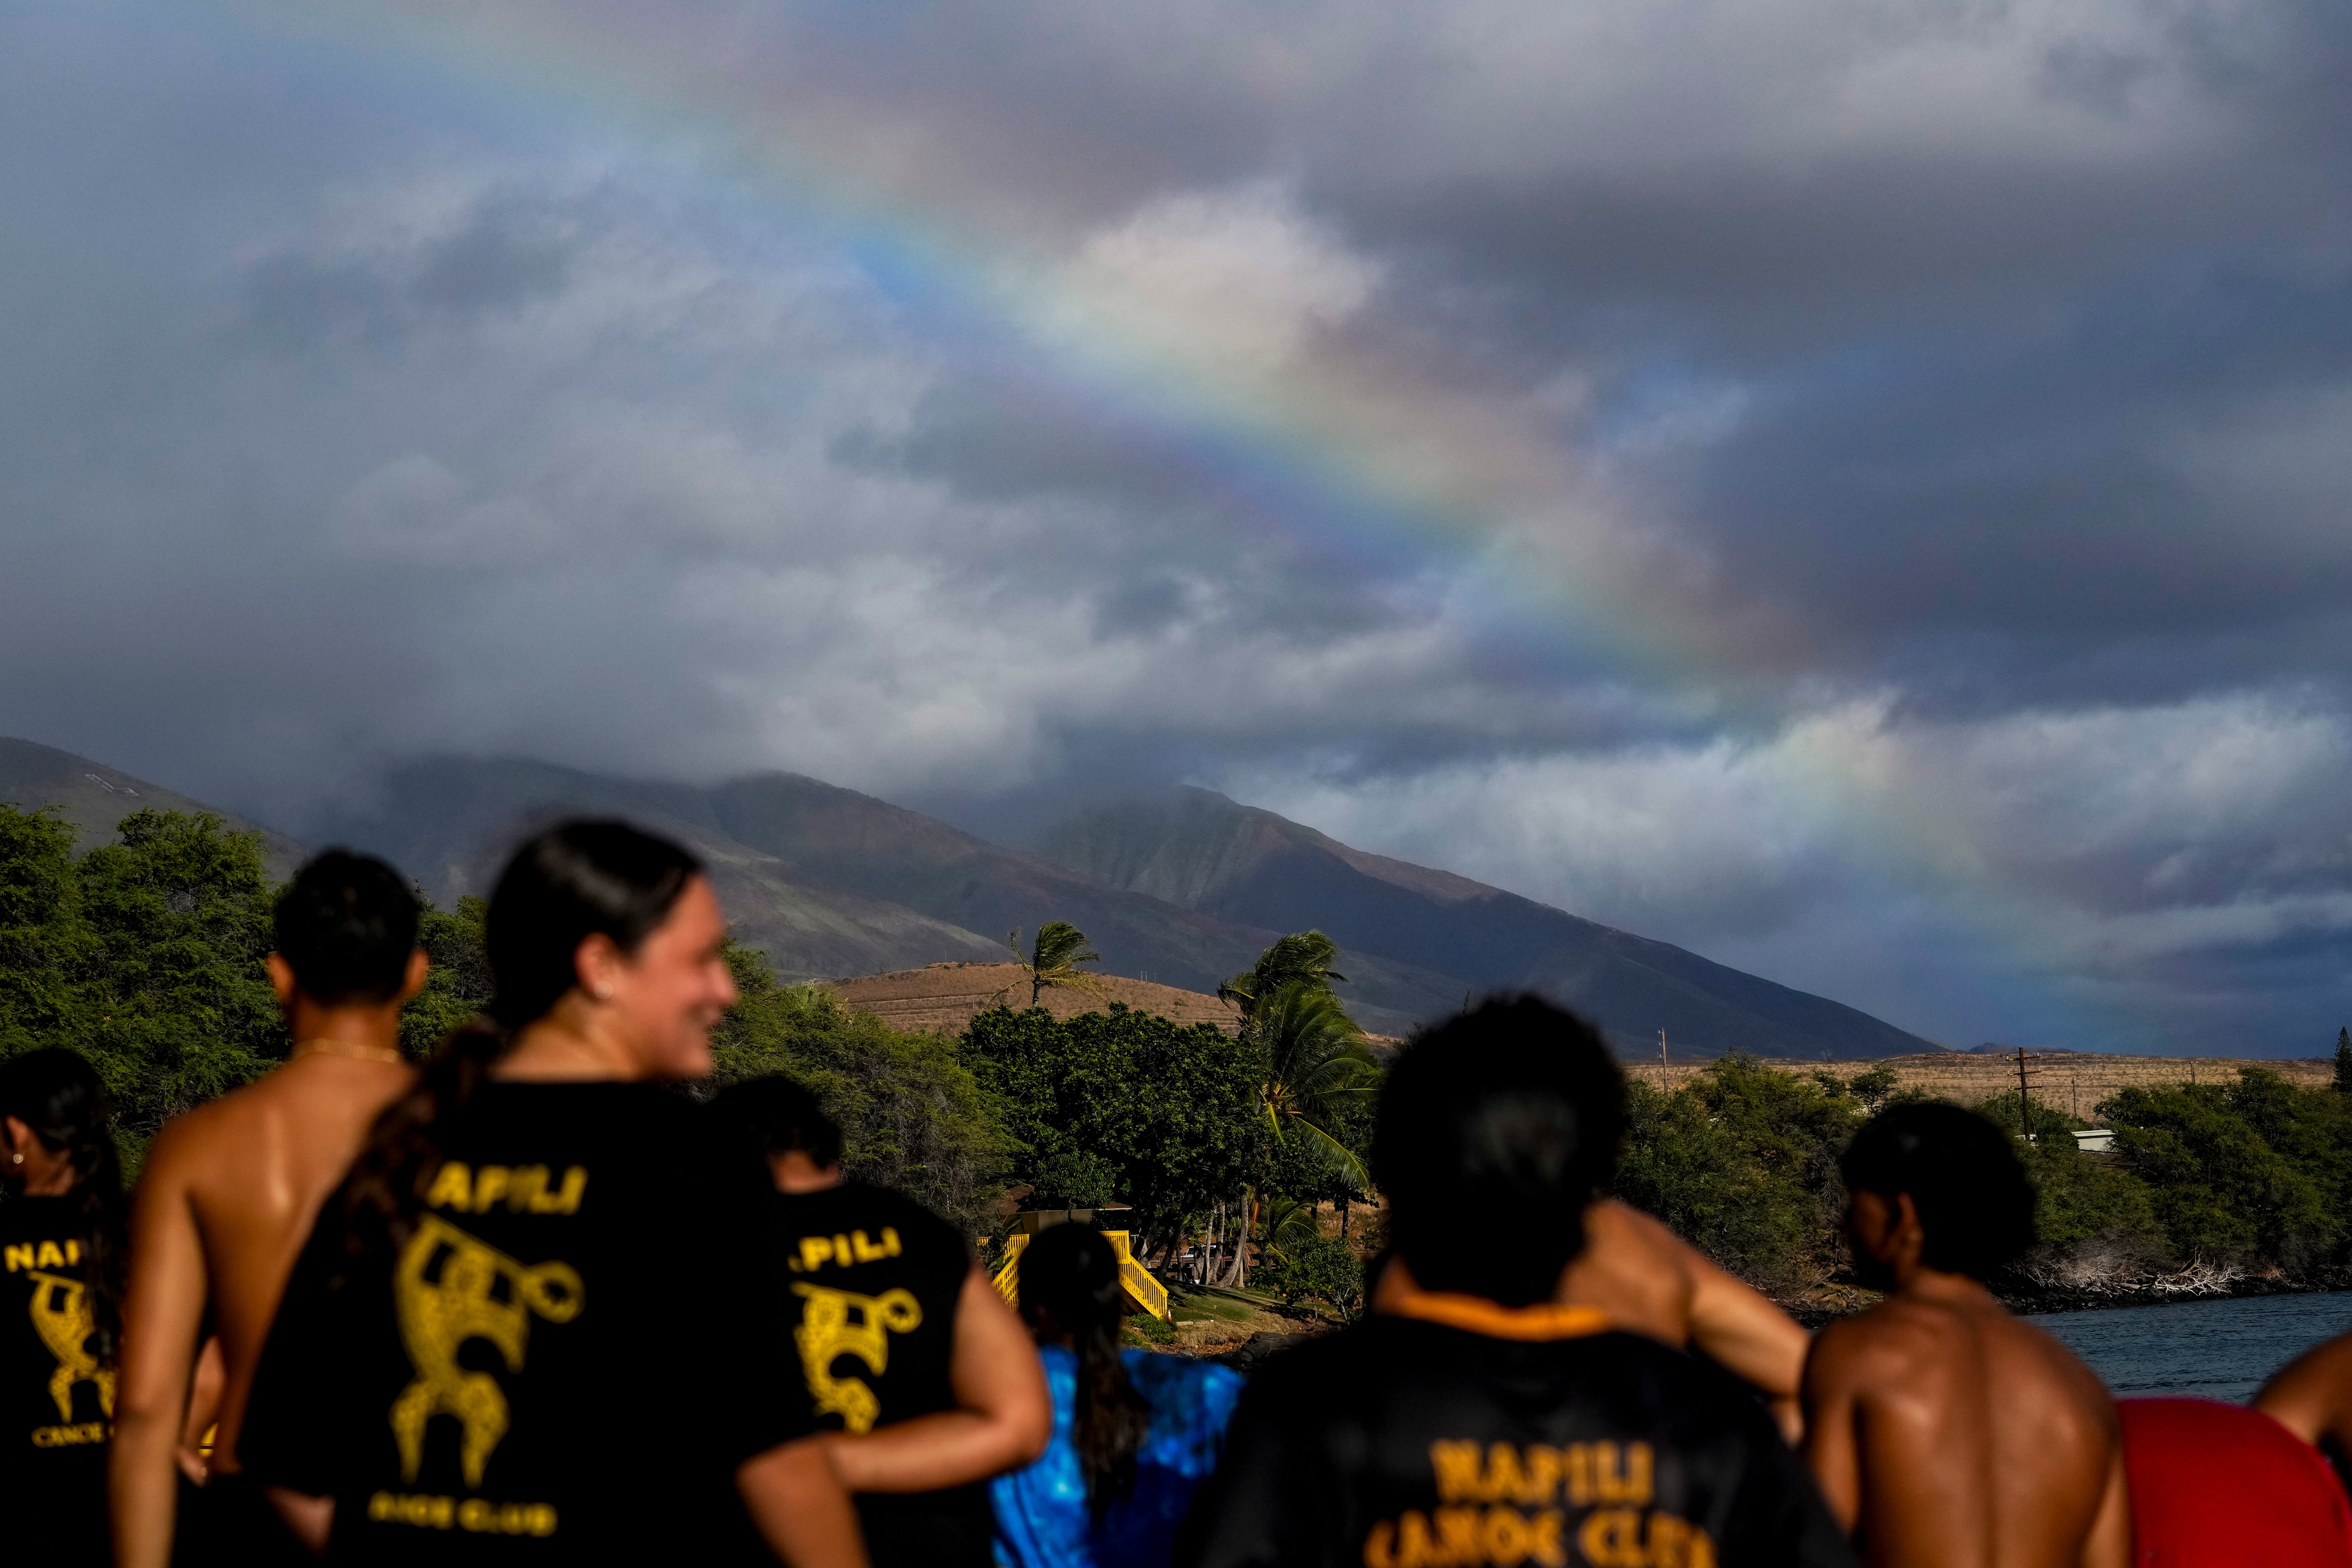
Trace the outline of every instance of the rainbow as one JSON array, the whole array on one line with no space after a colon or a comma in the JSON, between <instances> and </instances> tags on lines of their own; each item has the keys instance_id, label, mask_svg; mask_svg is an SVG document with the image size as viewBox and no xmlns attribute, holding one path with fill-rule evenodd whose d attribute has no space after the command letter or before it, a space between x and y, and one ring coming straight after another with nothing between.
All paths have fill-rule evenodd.
<instances>
[{"instance_id":1,"label":"rainbow","mask_svg":"<svg viewBox=\"0 0 2352 1568\"><path fill-rule=\"evenodd\" d=\"M478 8L461 0L331 0L321 5L234 0L221 16L247 35L353 51L376 69L424 71L526 96L733 171L746 195L840 245L890 292L1003 336L1092 405L1108 409L1270 521L1338 561L1439 559L1547 656L1618 671L1698 716L1734 717L1808 666L1806 628L1731 584L1644 520L1573 453L1556 419L1524 401L1464 391L1465 380L1336 330L1309 305L1274 318L1273 349L1202 328L1210 310L1152 279L1131 231L1092 229L1051 210L1007 211L974 197L973 157L915 127L900 137L880 133L848 88L780 92L751 64L698 57L678 10L603 0L531 0ZM1886 855L1888 887L1926 882L1950 914L2014 956L2021 1010L2046 1027L2082 1010L2080 998L2029 978L2050 910L1991 885L1968 843L1848 747L1826 744L1805 765L1814 794L1833 801ZM1303 223L1264 188L1234 198L1267 224ZM1188 214L1165 203L1133 217L1181 230ZM1341 293L1371 285L1326 236L1339 259Z\"/></svg>"}]
</instances>

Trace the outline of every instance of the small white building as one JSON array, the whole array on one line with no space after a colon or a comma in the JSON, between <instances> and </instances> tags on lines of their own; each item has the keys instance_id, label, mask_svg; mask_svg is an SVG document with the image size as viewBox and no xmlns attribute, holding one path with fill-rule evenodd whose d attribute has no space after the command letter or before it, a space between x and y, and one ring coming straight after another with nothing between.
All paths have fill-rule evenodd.
<instances>
[{"instance_id":1,"label":"small white building","mask_svg":"<svg viewBox=\"0 0 2352 1568\"><path fill-rule=\"evenodd\" d=\"M2104 1128L2074 1131L2073 1134L2079 1151L2085 1153L2105 1153L2113 1151L2114 1130Z\"/></svg>"}]
</instances>

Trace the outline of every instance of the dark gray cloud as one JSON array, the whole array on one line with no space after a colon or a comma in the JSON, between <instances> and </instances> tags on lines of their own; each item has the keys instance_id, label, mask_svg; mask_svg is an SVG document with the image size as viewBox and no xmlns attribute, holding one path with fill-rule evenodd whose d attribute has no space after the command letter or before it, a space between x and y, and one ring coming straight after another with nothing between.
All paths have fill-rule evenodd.
<instances>
[{"instance_id":1,"label":"dark gray cloud","mask_svg":"<svg viewBox=\"0 0 2352 1568\"><path fill-rule=\"evenodd\" d=\"M2352 586L2352 22L2321 0L1874 5L1858 0L1181 4L1117 12L1078 0L959 9L513 0L476 7L163 9L133 1L0 20L0 725L290 822L391 756L456 748L675 777L792 766L1017 836L1069 800L1186 778L1856 1003L1937 1037L2308 1051L2334 1037L2352 926L2347 588Z\"/></svg>"}]
</instances>

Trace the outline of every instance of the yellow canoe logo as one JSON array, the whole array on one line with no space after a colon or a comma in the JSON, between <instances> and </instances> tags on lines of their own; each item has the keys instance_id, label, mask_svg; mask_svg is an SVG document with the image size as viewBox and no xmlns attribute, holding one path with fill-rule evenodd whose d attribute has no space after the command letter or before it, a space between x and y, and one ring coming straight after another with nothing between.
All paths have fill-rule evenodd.
<instances>
[{"instance_id":1,"label":"yellow canoe logo","mask_svg":"<svg viewBox=\"0 0 2352 1568\"><path fill-rule=\"evenodd\" d=\"M63 1423L73 1422L72 1389L84 1381L95 1384L103 1415L110 1418L114 1399L116 1373L101 1365L88 1345L96 1330L84 1283L69 1277L35 1270L27 1276L35 1283L30 1301L31 1322L37 1335L58 1364L47 1384Z\"/></svg>"},{"instance_id":2,"label":"yellow canoe logo","mask_svg":"<svg viewBox=\"0 0 2352 1568\"><path fill-rule=\"evenodd\" d=\"M478 1490L488 1458L509 1428L509 1408L498 1381L488 1373L466 1370L457 1359L467 1339L483 1339L499 1351L509 1373L521 1371L532 1313L558 1324L574 1320L584 1306L584 1288L577 1270L558 1260L526 1266L429 1213L404 1249L395 1270L394 1294L402 1336L416 1375L392 1405L389 1418L400 1450L404 1481L414 1484L421 1467L426 1426L435 1415L453 1415L462 1426L461 1462L466 1486Z\"/></svg>"},{"instance_id":3,"label":"yellow canoe logo","mask_svg":"<svg viewBox=\"0 0 2352 1568\"><path fill-rule=\"evenodd\" d=\"M879 1415L879 1400L866 1382L854 1376L835 1378L832 1370L835 1359L845 1354L856 1358L877 1377L887 1369L888 1334L910 1332L923 1321L920 1306L911 1292L900 1287L874 1297L797 1283L792 1289L807 1301L801 1323L793 1331L817 1414L839 1414L850 1433L869 1432Z\"/></svg>"}]
</instances>

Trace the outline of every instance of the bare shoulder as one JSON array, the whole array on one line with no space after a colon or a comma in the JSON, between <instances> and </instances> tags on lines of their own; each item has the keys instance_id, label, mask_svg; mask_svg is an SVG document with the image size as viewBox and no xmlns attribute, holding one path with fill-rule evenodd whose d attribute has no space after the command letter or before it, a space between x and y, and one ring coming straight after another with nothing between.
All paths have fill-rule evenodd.
<instances>
[{"instance_id":1,"label":"bare shoulder","mask_svg":"<svg viewBox=\"0 0 2352 1568\"><path fill-rule=\"evenodd\" d=\"M1948 1363L1955 1347L1971 1340L1962 1313L1942 1304L1892 1298L1860 1314L1831 1323L1815 1334L1808 1369L1809 1381L1816 1376L1870 1384L1905 1385L1915 1381L1923 1371Z\"/></svg>"},{"instance_id":2,"label":"bare shoulder","mask_svg":"<svg viewBox=\"0 0 2352 1568\"><path fill-rule=\"evenodd\" d=\"M216 1147L238 1139L251 1120L251 1097L268 1081L266 1078L175 1115L159 1130L147 1152L139 1175L141 1187L182 1180Z\"/></svg>"},{"instance_id":3,"label":"bare shoulder","mask_svg":"<svg viewBox=\"0 0 2352 1568\"><path fill-rule=\"evenodd\" d=\"M354 1119L369 1121L413 1080L413 1069L394 1064L312 1058L281 1065L261 1078L175 1117L158 1133L141 1180L184 1185L226 1177L240 1187L239 1173L261 1177L275 1152L324 1137L340 1143L349 1137L336 1130Z\"/></svg>"},{"instance_id":4,"label":"bare shoulder","mask_svg":"<svg viewBox=\"0 0 2352 1568\"><path fill-rule=\"evenodd\" d=\"M1687 1313L1688 1300L1698 1278L1694 1265L1705 1262L1704 1257L1654 1217L1615 1198L1606 1198L1587 1207L1588 1249L1620 1273L1642 1277L1648 1288L1647 1293L1675 1299L1680 1313Z\"/></svg>"},{"instance_id":5,"label":"bare shoulder","mask_svg":"<svg viewBox=\"0 0 2352 1568\"><path fill-rule=\"evenodd\" d=\"M1597 1240L1642 1249L1676 1266L1703 1256L1678 1237L1660 1220L1612 1196L1594 1203L1587 1211L1587 1231Z\"/></svg>"},{"instance_id":6,"label":"bare shoulder","mask_svg":"<svg viewBox=\"0 0 2352 1568\"><path fill-rule=\"evenodd\" d=\"M2088 1408L2096 1409L2106 1425L2115 1426L2112 1399L2102 1382L2074 1352L2044 1330L2028 1321L2003 1312L1993 1321L1992 1333L2007 1348L2032 1359L2052 1381Z\"/></svg>"}]
</instances>

